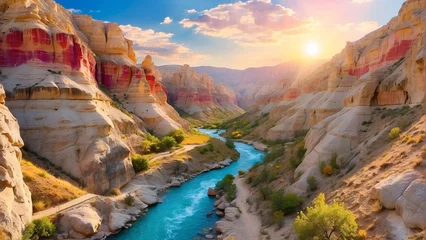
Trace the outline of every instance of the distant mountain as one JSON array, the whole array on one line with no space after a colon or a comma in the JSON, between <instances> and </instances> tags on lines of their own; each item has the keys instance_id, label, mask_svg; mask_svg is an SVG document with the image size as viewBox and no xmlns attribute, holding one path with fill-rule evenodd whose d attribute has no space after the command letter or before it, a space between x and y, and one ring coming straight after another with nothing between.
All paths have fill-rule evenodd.
<instances>
[{"instance_id":1,"label":"distant mountain","mask_svg":"<svg viewBox=\"0 0 426 240\"><path fill-rule=\"evenodd\" d=\"M201 74L206 74L213 78L216 83L222 83L232 87L237 95L238 105L243 108L247 109L254 104L266 104L272 101L283 99L282 98L283 89L290 88L293 82L311 72L310 69L314 69L325 61L323 60L315 60L311 61L291 61L273 66L257 67L240 70L235 69L206 66L192 67L192 69ZM174 72L178 69L179 65L165 65L158 68Z\"/></svg>"}]
</instances>

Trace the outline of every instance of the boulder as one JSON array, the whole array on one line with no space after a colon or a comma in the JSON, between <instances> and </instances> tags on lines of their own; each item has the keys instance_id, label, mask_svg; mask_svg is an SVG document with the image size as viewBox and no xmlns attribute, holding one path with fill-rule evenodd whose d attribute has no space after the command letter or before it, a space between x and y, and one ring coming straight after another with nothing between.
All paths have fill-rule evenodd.
<instances>
[{"instance_id":1,"label":"boulder","mask_svg":"<svg viewBox=\"0 0 426 240\"><path fill-rule=\"evenodd\" d=\"M396 209L397 213L401 216L404 221L405 225L410 228L417 228L426 229L426 181L418 179L412 182L397 201L396 204Z\"/></svg>"},{"instance_id":2,"label":"boulder","mask_svg":"<svg viewBox=\"0 0 426 240\"><path fill-rule=\"evenodd\" d=\"M240 213L238 208L234 207L227 207L225 210L225 219L229 221L234 221L240 217Z\"/></svg>"},{"instance_id":3,"label":"boulder","mask_svg":"<svg viewBox=\"0 0 426 240\"><path fill-rule=\"evenodd\" d=\"M214 239L214 236L210 234L208 235L206 235L205 238L208 239Z\"/></svg>"},{"instance_id":4,"label":"boulder","mask_svg":"<svg viewBox=\"0 0 426 240\"><path fill-rule=\"evenodd\" d=\"M379 200L384 207L388 209L395 209L397 200L402 196L404 192L414 180L422 177L422 174L414 170L411 170L399 175L392 175L375 185L371 191L370 198Z\"/></svg>"},{"instance_id":5,"label":"boulder","mask_svg":"<svg viewBox=\"0 0 426 240\"><path fill-rule=\"evenodd\" d=\"M226 204L223 200L217 207L218 210L223 210L221 211L225 210L226 206Z\"/></svg>"},{"instance_id":6,"label":"boulder","mask_svg":"<svg viewBox=\"0 0 426 240\"><path fill-rule=\"evenodd\" d=\"M221 211L216 211L215 214L220 217L223 217L224 215L225 214Z\"/></svg>"},{"instance_id":7,"label":"boulder","mask_svg":"<svg viewBox=\"0 0 426 240\"><path fill-rule=\"evenodd\" d=\"M211 197L215 197L217 195L217 191L215 189L211 188L209 188L208 191L208 196Z\"/></svg>"},{"instance_id":8,"label":"boulder","mask_svg":"<svg viewBox=\"0 0 426 240\"><path fill-rule=\"evenodd\" d=\"M173 177L171 180L170 186L173 187L180 187L181 185L181 183L178 178Z\"/></svg>"},{"instance_id":9,"label":"boulder","mask_svg":"<svg viewBox=\"0 0 426 240\"><path fill-rule=\"evenodd\" d=\"M157 194L157 191L155 186L143 185L145 186L141 186L135 193L136 196L144 203L148 205L153 205L159 202L160 200Z\"/></svg>"},{"instance_id":10,"label":"boulder","mask_svg":"<svg viewBox=\"0 0 426 240\"><path fill-rule=\"evenodd\" d=\"M94 209L90 204L86 204L73 209L68 211L64 213L59 222L59 230L64 233L68 233L76 238L81 238L76 236L90 237L96 233L102 222L102 218L98 213L96 209Z\"/></svg>"},{"instance_id":11,"label":"boulder","mask_svg":"<svg viewBox=\"0 0 426 240\"><path fill-rule=\"evenodd\" d=\"M131 216L125 213L119 211L115 211L111 213L109 217L109 229L113 232L115 232L125 227L128 222L131 221Z\"/></svg>"}]
</instances>

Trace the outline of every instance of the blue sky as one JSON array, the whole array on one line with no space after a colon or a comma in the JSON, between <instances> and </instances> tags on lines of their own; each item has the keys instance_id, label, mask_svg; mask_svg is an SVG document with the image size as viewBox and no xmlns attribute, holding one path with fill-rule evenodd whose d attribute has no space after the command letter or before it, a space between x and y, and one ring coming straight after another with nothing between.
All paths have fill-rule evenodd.
<instances>
[{"instance_id":1,"label":"blue sky","mask_svg":"<svg viewBox=\"0 0 426 240\"><path fill-rule=\"evenodd\" d=\"M220 0L163 0L147 1L143 0L99 1L77 0L56 0L65 7L83 14L89 14L95 19L117 23L121 25L127 38L134 40L139 62L147 54L151 54L158 65L167 64L181 64L222 66L240 69L253 66L273 65L293 59L314 58L329 58L341 51L347 41L354 41L389 21L392 17L396 16L404 0L244 0L240 1ZM314 44L319 49L319 53L309 57L305 50L307 44ZM167 16L173 21L166 21L161 25ZM196 12L188 13L193 8Z\"/></svg>"}]
</instances>

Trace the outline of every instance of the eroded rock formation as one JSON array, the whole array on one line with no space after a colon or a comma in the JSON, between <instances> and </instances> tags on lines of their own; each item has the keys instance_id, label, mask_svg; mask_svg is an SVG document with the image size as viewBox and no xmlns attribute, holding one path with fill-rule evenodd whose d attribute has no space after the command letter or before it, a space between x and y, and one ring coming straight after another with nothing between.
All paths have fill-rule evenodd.
<instances>
[{"instance_id":1,"label":"eroded rock formation","mask_svg":"<svg viewBox=\"0 0 426 240\"><path fill-rule=\"evenodd\" d=\"M206 74L200 75L188 65L185 65L178 68L174 72L163 69L160 70L162 77L162 83L166 86L168 94L168 99L171 104L191 115L199 119L206 120L210 119L207 115L218 114L218 117L223 119L237 116L245 112L237 104L237 97L234 91L229 87L222 84L215 84L212 78Z\"/></svg>"},{"instance_id":2,"label":"eroded rock formation","mask_svg":"<svg viewBox=\"0 0 426 240\"><path fill-rule=\"evenodd\" d=\"M30 221L32 216L32 208L31 195L28 188L24 183L20 165L20 161L22 156L20 149L23 145L23 141L19 133L19 127L18 122L5 105L5 93L3 87L0 85L0 144L0 183L1 187L0 194L0 231L5 238L16 240L21 239L21 233Z\"/></svg>"},{"instance_id":3,"label":"eroded rock formation","mask_svg":"<svg viewBox=\"0 0 426 240\"><path fill-rule=\"evenodd\" d=\"M29 150L37 153L82 182L91 192L104 193L110 189L122 186L130 180L134 174L129 155L140 143L145 126L152 129L159 134L165 134L177 128L183 127L177 113L159 99L149 85L144 72L136 63L131 40L126 40L117 24L93 20L90 16L74 15L52 0L23 0L11 1L1 0L0 5L0 21L1 25L0 42L0 80L5 88L8 100L7 104L20 123L22 136ZM100 91L104 87L109 91Z\"/></svg>"}]
</instances>

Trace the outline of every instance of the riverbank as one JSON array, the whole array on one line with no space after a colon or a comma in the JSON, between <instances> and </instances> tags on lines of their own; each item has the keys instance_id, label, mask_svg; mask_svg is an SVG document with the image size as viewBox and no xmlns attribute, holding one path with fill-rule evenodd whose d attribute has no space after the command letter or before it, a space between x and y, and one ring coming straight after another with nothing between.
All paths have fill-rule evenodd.
<instances>
[{"instance_id":1,"label":"riverbank","mask_svg":"<svg viewBox=\"0 0 426 240\"><path fill-rule=\"evenodd\" d=\"M238 139L240 140L236 140L234 141L241 142L248 144L252 146L257 150L262 151L264 151L268 149L268 146L260 142L250 140Z\"/></svg>"},{"instance_id":2,"label":"riverbank","mask_svg":"<svg viewBox=\"0 0 426 240\"><path fill-rule=\"evenodd\" d=\"M222 169L228 166L240 156L236 150L227 148L224 142L217 139L211 139L208 144L192 145L186 147L182 150L174 153L160 154L150 159L151 168L144 172L138 174L120 190L120 195L111 197L96 196L92 201L84 201L84 203L75 205L65 211L56 212L58 225L58 239L79 239L83 238L100 239L119 233L123 229L128 229L134 225L140 217L145 216L150 206L154 206L161 202L161 196L167 189L179 187L184 183L203 173L218 169ZM83 225L89 228L82 228Z\"/></svg>"}]
</instances>

